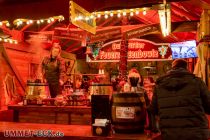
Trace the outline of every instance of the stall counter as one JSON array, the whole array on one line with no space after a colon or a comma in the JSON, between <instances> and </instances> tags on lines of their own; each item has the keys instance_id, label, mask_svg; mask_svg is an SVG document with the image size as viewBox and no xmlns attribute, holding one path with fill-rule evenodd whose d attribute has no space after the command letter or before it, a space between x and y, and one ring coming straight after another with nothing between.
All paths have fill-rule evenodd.
<instances>
[{"instance_id":1,"label":"stall counter","mask_svg":"<svg viewBox=\"0 0 210 140\"><path fill-rule=\"evenodd\" d=\"M87 125L91 124L91 107L85 106L45 106L29 105L25 106L21 105L12 105L8 106L8 109L13 110L14 115L13 116L13 121L16 122L34 123L38 123L57 124L73 124Z\"/></svg>"}]
</instances>

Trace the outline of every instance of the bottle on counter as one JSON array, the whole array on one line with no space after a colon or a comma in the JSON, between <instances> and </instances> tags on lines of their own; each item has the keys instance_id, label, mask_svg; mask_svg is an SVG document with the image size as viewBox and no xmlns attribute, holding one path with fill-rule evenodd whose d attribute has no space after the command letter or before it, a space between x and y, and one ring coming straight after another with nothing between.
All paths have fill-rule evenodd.
<instances>
[{"instance_id":1,"label":"bottle on counter","mask_svg":"<svg viewBox=\"0 0 210 140\"><path fill-rule=\"evenodd\" d=\"M37 98L37 105L42 105L42 99L41 98Z\"/></svg>"},{"instance_id":2,"label":"bottle on counter","mask_svg":"<svg viewBox=\"0 0 210 140\"><path fill-rule=\"evenodd\" d=\"M27 105L27 99L25 94L23 97L23 105Z\"/></svg>"},{"instance_id":3,"label":"bottle on counter","mask_svg":"<svg viewBox=\"0 0 210 140\"><path fill-rule=\"evenodd\" d=\"M123 91L126 92L130 92L130 84L126 81L125 85L124 83Z\"/></svg>"}]
</instances>

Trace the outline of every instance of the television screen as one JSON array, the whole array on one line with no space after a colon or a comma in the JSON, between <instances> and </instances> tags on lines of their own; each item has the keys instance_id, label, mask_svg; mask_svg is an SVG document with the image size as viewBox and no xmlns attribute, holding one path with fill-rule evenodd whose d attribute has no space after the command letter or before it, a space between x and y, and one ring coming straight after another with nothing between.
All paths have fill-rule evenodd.
<instances>
[{"instance_id":1,"label":"television screen","mask_svg":"<svg viewBox=\"0 0 210 140\"><path fill-rule=\"evenodd\" d=\"M196 42L195 40L191 40L191 41L180 42L172 43L170 45L172 53L172 57L173 59L182 58L192 58L197 57L196 46Z\"/></svg>"}]
</instances>

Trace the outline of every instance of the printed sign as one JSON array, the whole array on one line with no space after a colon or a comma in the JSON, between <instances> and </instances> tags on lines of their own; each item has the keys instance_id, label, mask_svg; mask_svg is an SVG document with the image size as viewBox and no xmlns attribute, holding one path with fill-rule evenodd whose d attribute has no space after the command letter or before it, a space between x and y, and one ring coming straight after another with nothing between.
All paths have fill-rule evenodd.
<instances>
[{"instance_id":1,"label":"printed sign","mask_svg":"<svg viewBox=\"0 0 210 140\"><path fill-rule=\"evenodd\" d=\"M70 30L62 28L55 28L54 32L54 36L52 36L56 38L67 39L81 41L86 41L86 32L82 30L74 30L72 29Z\"/></svg>"},{"instance_id":2,"label":"printed sign","mask_svg":"<svg viewBox=\"0 0 210 140\"><path fill-rule=\"evenodd\" d=\"M116 27L118 28L105 29L101 30L97 30L95 35L91 35L89 36L90 40L90 43L93 42L106 41L104 40L112 39L118 37L119 39L122 35L121 34L121 27Z\"/></svg>"},{"instance_id":3,"label":"printed sign","mask_svg":"<svg viewBox=\"0 0 210 140\"><path fill-rule=\"evenodd\" d=\"M149 26L145 26L137 28L130 30L125 33L127 39L133 38L145 35L146 34L148 34L152 32L158 31L158 28L156 26L158 25L147 25Z\"/></svg>"},{"instance_id":4,"label":"printed sign","mask_svg":"<svg viewBox=\"0 0 210 140\"><path fill-rule=\"evenodd\" d=\"M76 26L93 34L97 33L96 32L96 22L95 18L89 18L91 17L91 13L90 13L77 4L72 1L70 1L70 17L71 21L70 22Z\"/></svg>"},{"instance_id":5,"label":"printed sign","mask_svg":"<svg viewBox=\"0 0 210 140\"><path fill-rule=\"evenodd\" d=\"M164 43L166 44L160 43L162 44L157 44L153 42L147 40L141 39L129 39L128 42L128 53L127 55L128 61L157 61L168 60L172 60L171 50L169 46L169 44ZM92 59L87 56L87 62L119 62L120 58L121 42L121 40L116 40L111 42L110 42L103 45L101 48L92 48L93 53L91 54L94 54ZM97 55L94 53L96 49L97 49Z\"/></svg>"},{"instance_id":6,"label":"printed sign","mask_svg":"<svg viewBox=\"0 0 210 140\"><path fill-rule=\"evenodd\" d=\"M53 32L24 32L25 41L29 43L34 42L49 43L51 43L53 34Z\"/></svg>"},{"instance_id":7,"label":"printed sign","mask_svg":"<svg viewBox=\"0 0 210 140\"><path fill-rule=\"evenodd\" d=\"M135 108L133 107L116 107L116 118L125 119L134 119L135 115Z\"/></svg>"}]
</instances>

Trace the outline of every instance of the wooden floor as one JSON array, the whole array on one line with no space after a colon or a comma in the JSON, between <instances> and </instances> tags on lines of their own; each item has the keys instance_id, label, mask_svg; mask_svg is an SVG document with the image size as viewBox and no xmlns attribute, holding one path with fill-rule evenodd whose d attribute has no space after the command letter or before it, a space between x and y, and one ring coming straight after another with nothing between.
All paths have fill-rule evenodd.
<instances>
[{"instance_id":1,"label":"wooden floor","mask_svg":"<svg viewBox=\"0 0 210 140\"><path fill-rule=\"evenodd\" d=\"M155 138L150 138L145 134L111 134L110 136L104 137L98 136L94 136L92 135L91 126L89 125L70 125L50 124L43 124L27 123L7 122L0 122L0 140L6 140L10 139L21 140L27 139L34 140L40 139L41 140L55 139L55 140L59 139L64 140L106 140L104 139L113 140L153 140L151 139L155 140L158 139L158 136L153 137ZM11 134L10 132L14 132L12 134L22 131L21 132L31 131L36 132L36 134L42 130L50 130L53 132L60 132L64 134L64 136L62 137L52 137L48 136L44 137L35 137L37 136L29 137L10 137L9 132Z\"/></svg>"}]
</instances>

